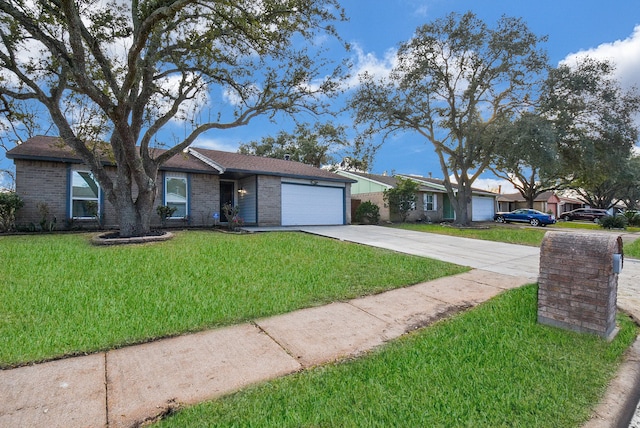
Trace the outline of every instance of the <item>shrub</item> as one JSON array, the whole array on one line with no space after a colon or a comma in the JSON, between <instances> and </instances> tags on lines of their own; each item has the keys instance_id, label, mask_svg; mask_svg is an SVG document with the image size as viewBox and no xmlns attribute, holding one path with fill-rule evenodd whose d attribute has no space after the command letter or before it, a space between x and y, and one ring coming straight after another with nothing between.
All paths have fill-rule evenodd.
<instances>
[{"instance_id":1,"label":"shrub","mask_svg":"<svg viewBox=\"0 0 640 428\"><path fill-rule=\"evenodd\" d=\"M7 231L15 230L15 214L24 204L23 200L14 192L0 192L0 232Z\"/></svg>"},{"instance_id":2,"label":"shrub","mask_svg":"<svg viewBox=\"0 0 640 428\"><path fill-rule=\"evenodd\" d=\"M40 227L40 231L45 232L52 232L55 228L58 219L54 216L50 222L49 217L50 212L49 205L45 202L38 202L37 205L38 212L40 213L41 219L39 223Z\"/></svg>"},{"instance_id":3,"label":"shrub","mask_svg":"<svg viewBox=\"0 0 640 428\"><path fill-rule=\"evenodd\" d=\"M161 205L156 208L156 211L160 218L162 226L165 227L166 225L166 220L172 216L175 212L177 209L176 207L172 207L163 205Z\"/></svg>"},{"instance_id":4,"label":"shrub","mask_svg":"<svg viewBox=\"0 0 640 428\"><path fill-rule=\"evenodd\" d=\"M626 211L622 214L627 220L627 224L630 226L640 226L640 213L639 211L629 210L631 211Z\"/></svg>"},{"instance_id":5,"label":"shrub","mask_svg":"<svg viewBox=\"0 0 640 428\"><path fill-rule=\"evenodd\" d=\"M402 222L404 223L409 215L410 211L414 210L417 198L416 194L419 189L419 185L415 182L409 179L404 179L400 177L396 177L397 186L383 191L383 199L385 203L390 209L391 213L398 214Z\"/></svg>"},{"instance_id":6,"label":"shrub","mask_svg":"<svg viewBox=\"0 0 640 428\"><path fill-rule=\"evenodd\" d=\"M239 215L239 206L233 206L227 202L222 208L223 213L228 223L228 227L230 231L235 231L244 225L244 221Z\"/></svg>"},{"instance_id":7,"label":"shrub","mask_svg":"<svg viewBox=\"0 0 640 428\"><path fill-rule=\"evenodd\" d=\"M602 217L599 221L600 226L607 229L622 229L626 228L628 222L625 216L615 215L617 216L608 216Z\"/></svg>"},{"instance_id":8,"label":"shrub","mask_svg":"<svg viewBox=\"0 0 640 428\"><path fill-rule=\"evenodd\" d=\"M355 212L354 220L359 223L373 224L377 224L380 218L379 209L377 205L370 201L365 201L359 205Z\"/></svg>"}]
</instances>

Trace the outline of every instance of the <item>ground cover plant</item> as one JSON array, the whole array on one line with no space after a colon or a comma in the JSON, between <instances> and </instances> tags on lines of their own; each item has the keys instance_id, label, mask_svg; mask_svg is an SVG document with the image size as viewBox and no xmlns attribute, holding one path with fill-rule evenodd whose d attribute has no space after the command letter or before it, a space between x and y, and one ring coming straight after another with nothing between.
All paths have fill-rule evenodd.
<instances>
[{"instance_id":1,"label":"ground cover plant","mask_svg":"<svg viewBox=\"0 0 640 428\"><path fill-rule=\"evenodd\" d=\"M301 308L359 296L462 272L469 269L442 262L295 232L237 235L205 231L177 232L175 239L163 243L110 247L94 247L89 244L90 234L0 236L0 280L2 295L0 302L0 368L72 354L96 351L287 312Z\"/></svg>"},{"instance_id":2,"label":"ground cover plant","mask_svg":"<svg viewBox=\"0 0 640 428\"><path fill-rule=\"evenodd\" d=\"M537 287L532 285L507 292L467 312L405 336L358 359L324 366L247 389L227 397L185 409L158 424L159 427L225 427L230 426L277 427L323 426L330 427L433 427L458 426L489 427L510 426L533 427L579 427L588 419L620 361L622 353L635 339L637 327L628 317L618 316L621 331L611 344L593 335L580 334L542 325L536 323Z\"/></svg>"}]
</instances>

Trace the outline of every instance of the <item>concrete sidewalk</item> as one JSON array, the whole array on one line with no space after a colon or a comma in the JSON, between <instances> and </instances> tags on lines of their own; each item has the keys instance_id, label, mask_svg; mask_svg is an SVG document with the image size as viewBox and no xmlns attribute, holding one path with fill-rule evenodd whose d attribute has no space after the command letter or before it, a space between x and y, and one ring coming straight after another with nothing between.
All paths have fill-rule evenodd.
<instances>
[{"instance_id":1,"label":"concrete sidewalk","mask_svg":"<svg viewBox=\"0 0 640 428\"><path fill-rule=\"evenodd\" d=\"M474 270L466 273L358 299L303 310L253 322L101 353L8 370L0 371L0 427L129 427L160 416L176 406L192 404L222 396L249 385L292 373L310 367L365 352L418 327L426 325L442 317L480 303L506 290L530 282L528 278L497 274L480 270Z\"/></svg>"},{"instance_id":2,"label":"concrete sidewalk","mask_svg":"<svg viewBox=\"0 0 640 428\"><path fill-rule=\"evenodd\" d=\"M278 377L316 365L359 354L442 317L478 304L505 290L537 281L539 252L537 248L450 237L371 226L301 228L306 232L471 266L476 269L466 273L358 299L308 309L248 323L100 353L9 370L0 370L0 427L128 427L157 417L179 405L192 404L224 395L249 385ZM619 281L627 283L640 276L640 264L626 263ZM636 305L635 301L628 300L630 306Z\"/></svg>"}]
</instances>

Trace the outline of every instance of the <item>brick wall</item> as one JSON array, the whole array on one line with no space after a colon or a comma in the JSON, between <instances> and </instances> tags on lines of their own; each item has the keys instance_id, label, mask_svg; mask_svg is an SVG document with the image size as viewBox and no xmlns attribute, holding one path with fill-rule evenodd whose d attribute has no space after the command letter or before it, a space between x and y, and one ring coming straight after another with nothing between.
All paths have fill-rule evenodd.
<instances>
[{"instance_id":1,"label":"brick wall","mask_svg":"<svg viewBox=\"0 0 640 428\"><path fill-rule=\"evenodd\" d=\"M212 216L214 212L219 212L220 202L220 193L219 176L207 174L190 174L190 183L190 225L195 226L213 226L213 218ZM162 198L157 197L156 202L160 199L160 203Z\"/></svg>"},{"instance_id":2,"label":"brick wall","mask_svg":"<svg viewBox=\"0 0 640 428\"><path fill-rule=\"evenodd\" d=\"M277 226L281 224L281 178L272 176L258 176L257 185L257 210L258 214L257 223L260 226Z\"/></svg>"},{"instance_id":3,"label":"brick wall","mask_svg":"<svg viewBox=\"0 0 640 428\"><path fill-rule=\"evenodd\" d=\"M575 331L592 333L609 339L615 332L615 323L618 275L613 272L613 254L622 254L622 241L620 236L598 233L581 233L547 232L541 246L538 303L538 321L543 324L555 326Z\"/></svg>"},{"instance_id":4,"label":"brick wall","mask_svg":"<svg viewBox=\"0 0 640 428\"><path fill-rule=\"evenodd\" d=\"M416 200L416 209L410 212L407 221L411 222L428 219L432 222L438 222L442 221L443 215L443 194L435 193L433 194L436 199L436 210L430 211L424 211L424 204L423 193L418 193ZM367 201L370 201L379 207L380 219L381 222L400 221L399 215L390 213L389 207L385 207L385 205L382 192L372 192L353 195L354 199L360 200L360 203Z\"/></svg>"},{"instance_id":5,"label":"brick wall","mask_svg":"<svg viewBox=\"0 0 640 428\"><path fill-rule=\"evenodd\" d=\"M28 228L30 224L38 225L42 217L38 209L39 204L46 203L49 209L49 221L56 217L56 229L75 228L97 228L95 221L87 219L76 219L69 223L69 170L88 171L88 167L82 164L23 160L16 159L16 193L24 200L24 207L17 212L16 226L23 228ZM190 174L190 225L197 226L212 226L212 213L219 209L219 177L215 175L203 174ZM103 204L102 208L103 226L107 228L117 228L118 223L113 205L106 200L103 195ZM158 192L152 213L151 222L152 227L160 227L160 219L156 214L156 207L162 204L162 175L159 174ZM184 220L169 220L167 226L179 227L185 225ZM108 173L115 179L115 168L107 168ZM136 192L134 183L134 198Z\"/></svg>"},{"instance_id":6,"label":"brick wall","mask_svg":"<svg viewBox=\"0 0 640 428\"><path fill-rule=\"evenodd\" d=\"M41 219L41 215L38 209L38 204L46 203L49 209L50 221L54 216L59 224L63 224L68 215L66 203L67 199L67 164L60 163L23 160L16 159L16 192L24 202L24 206L17 212L16 225L20 227L26 227L31 223L38 225Z\"/></svg>"}]
</instances>

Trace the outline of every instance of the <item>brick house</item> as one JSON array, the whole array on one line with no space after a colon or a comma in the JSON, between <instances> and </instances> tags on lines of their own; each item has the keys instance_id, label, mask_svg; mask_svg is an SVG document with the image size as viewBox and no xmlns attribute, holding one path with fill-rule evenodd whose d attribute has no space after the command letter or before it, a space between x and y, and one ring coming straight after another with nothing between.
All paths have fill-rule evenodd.
<instances>
[{"instance_id":1,"label":"brick house","mask_svg":"<svg viewBox=\"0 0 640 428\"><path fill-rule=\"evenodd\" d=\"M246 225L275 226L350 224L350 188L352 180L312 166L292 161L197 148L190 148L181 155L174 156L160 168L158 176L158 192L155 205L167 205L177 209L167 225L211 226L216 221L225 221L221 208L226 202L238 207ZM38 207L46 204L51 218L56 217L57 228L74 227L96 227L95 217L88 215L90 203L97 204L104 228L117 228L114 208L105 198L89 169L72 150L55 137L35 136L9 151L6 156L14 161L16 172L16 192L24 201L24 207L17 212L16 224L23 227L39 223L42 217ZM109 168L110 162L105 160L105 166L115 174L115 167ZM160 225L160 216L153 216L156 221L154 227Z\"/></svg>"},{"instance_id":2,"label":"brick house","mask_svg":"<svg viewBox=\"0 0 640 428\"><path fill-rule=\"evenodd\" d=\"M547 191L538 195L534 200L533 209L543 212L552 214L558 218L561 212L560 208L561 204L561 199L554 191ZM529 208L527 203L523 196L519 193L505 194L500 194L498 198L499 212L509 212L521 208Z\"/></svg>"},{"instance_id":3,"label":"brick house","mask_svg":"<svg viewBox=\"0 0 640 428\"><path fill-rule=\"evenodd\" d=\"M443 180L412 175L397 174L393 176L371 174L351 171L336 171L339 174L357 181L351 185L352 205L352 216L360 203L369 201L380 207L380 221L398 221L390 212L389 208L385 206L383 199L384 190L397 186L397 177L411 180L417 183L419 187L417 197L416 208L409 213L408 221L426 221L430 222L453 221L455 217L455 213L444 184ZM496 194L475 188L473 192L471 209L472 221L487 221L493 219L496 204L495 200Z\"/></svg>"}]
</instances>

